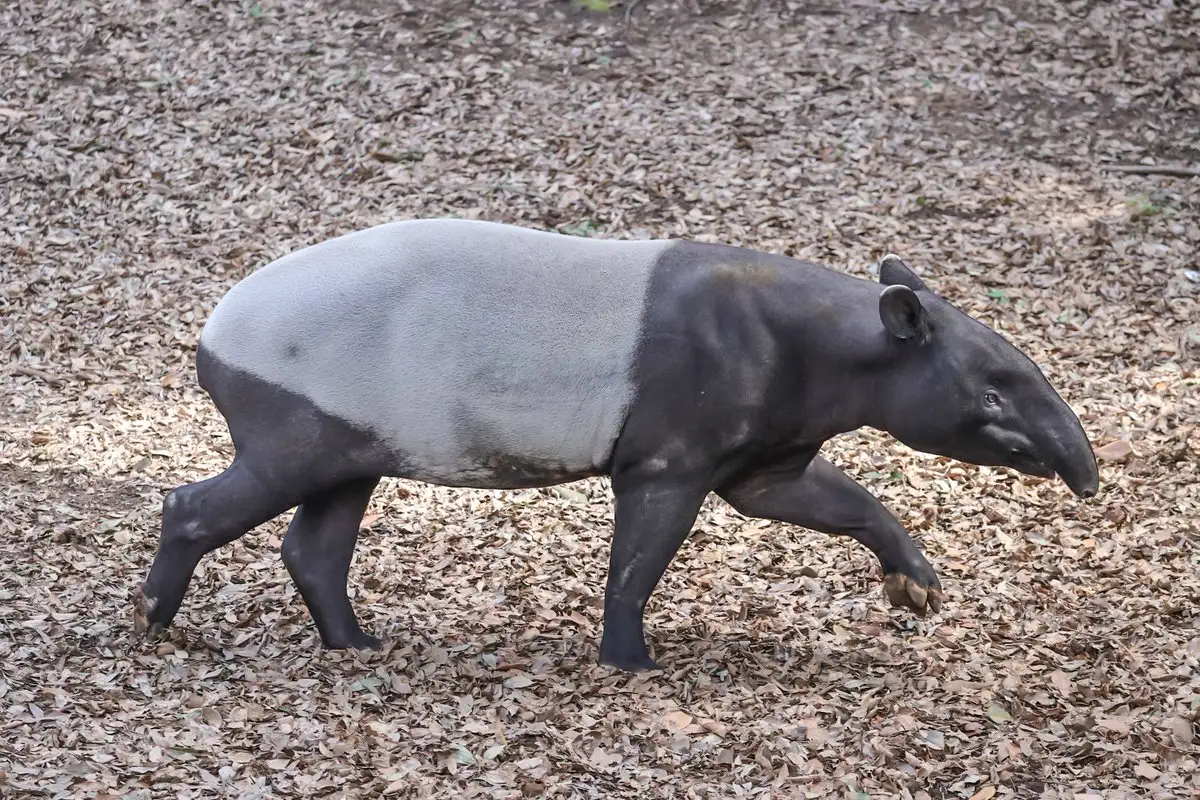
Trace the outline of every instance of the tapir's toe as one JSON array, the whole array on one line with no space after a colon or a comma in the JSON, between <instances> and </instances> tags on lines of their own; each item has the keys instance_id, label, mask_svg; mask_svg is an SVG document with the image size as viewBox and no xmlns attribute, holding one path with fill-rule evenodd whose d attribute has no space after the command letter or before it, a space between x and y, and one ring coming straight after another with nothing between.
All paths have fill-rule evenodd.
<instances>
[{"instance_id":1,"label":"tapir's toe","mask_svg":"<svg viewBox=\"0 0 1200 800\"><path fill-rule=\"evenodd\" d=\"M911 608L922 616L929 610L936 612L941 610L943 599L942 590L935 577L928 583L901 573L892 573L885 576L884 587L885 594L893 606Z\"/></svg>"},{"instance_id":2,"label":"tapir's toe","mask_svg":"<svg viewBox=\"0 0 1200 800\"><path fill-rule=\"evenodd\" d=\"M163 627L159 622L150 622L149 617L153 611L156 603L155 598L149 598L145 595L143 587L139 586L134 592L133 613L133 629L135 634L139 636L146 635L154 636L161 632Z\"/></svg>"}]
</instances>

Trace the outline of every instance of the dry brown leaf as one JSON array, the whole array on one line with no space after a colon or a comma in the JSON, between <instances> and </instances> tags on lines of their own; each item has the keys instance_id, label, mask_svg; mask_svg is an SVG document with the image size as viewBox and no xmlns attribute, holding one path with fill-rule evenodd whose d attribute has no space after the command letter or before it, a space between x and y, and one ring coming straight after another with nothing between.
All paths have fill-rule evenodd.
<instances>
[{"instance_id":1,"label":"dry brown leaf","mask_svg":"<svg viewBox=\"0 0 1200 800\"><path fill-rule=\"evenodd\" d=\"M662 716L661 721L663 725L667 730L674 731L680 731L692 724L692 716L680 710L676 710L667 713Z\"/></svg>"},{"instance_id":2,"label":"dry brown leaf","mask_svg":"<svg viewBox=\"0 0 1200 800\"><path fill-rule=\"evenodd\" d=\"M1113 717L1102 717L1097 720L1097 727L1102 730L1107 731L1121 735L1128 735L1132 729L1132 724L1130 720L1123 718Z\"/></svg>"},{"instance_id":3,"label":"dry brown leaf","mask_svg":"<svg viewBox=\"0 0 1200 800\"><path fill-rule=\"evenodd\" d=\"M1107 444L1095 449L1095 455L1099 460L1110 461L1119 461L1125 459L1134 452L1132 446L1127 440L1116 440Z\"/></svg>"},{"instance_id":4,"label":"dry brown leaf","mask_svg":"<svg viewBox=\"0 0 1200 800\"><path fill-rule=\"evenodd\" d=\"M1069 697L1073 689L1071 680L1062 670L1054 670L1048 676L1049 680L1062 697Z\"/></svg>"},{"instance_id":5,"label":"dry brown leaf","mask_svg":"<svg viewBox=\"0 0 1200 800\"><path fill-rule=\"evenodd\" d=\"M1157 769L1147 762L1143 761L1138 763L1134 768L1134 773L1140 777L1150 781L1157 779L1161 772Z\"/></svg>"},{"instance_id":6,"label":"dry brown leaf","mask_svg":"<svg viewBox=\"0 0 1200 800\"><path fill-rule=\"evenodd\" d=\"M1192 744L1194 737L1193 723L1184 717L1176 716L1171 718L1167 721L1167 725L1173 739L1178 746L1188 746Z\"/></svg>"}]
</instances>

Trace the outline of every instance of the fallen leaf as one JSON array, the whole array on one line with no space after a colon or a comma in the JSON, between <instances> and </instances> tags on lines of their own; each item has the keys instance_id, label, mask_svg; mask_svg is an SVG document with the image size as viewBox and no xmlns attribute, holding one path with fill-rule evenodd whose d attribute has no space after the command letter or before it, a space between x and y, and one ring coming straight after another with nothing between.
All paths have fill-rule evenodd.
<instances>
[{"instance_id":1,"label":"fallen leaf","mask_svg":"<svg viewBox=\"0 0 1200 800\"><path fill-rule=\"evenodd\" d=\"M994 703L989 706L987 714L992 721L998 723L1009 722L1013 719L1009 712L1000 705Z\"/></svg>"},{"instance_id":2,"label":"fallen leaf","mask_svg":"<svg viewBox=\"0 0 1200 800\"><path fill-rule=\"evenodd\" d=\"M1093 452L1098 460L1112 461L1120 461L1132 454L1133 450L1131 445L1128 441L1119 439L1098 448Z\"/></svg>"},{"instance_id":3,"label":"fallen leaf","mask_svg":"<svg viewBox=\"0 0 1200 800\"><path fill-rule=\"evenodd\" d=\"M1131 724L1129 720L1117 717L1101 717L1097 722L1097 727L1106 731L1122 735L1128 735L1131 731Z\"/></svg>"},{"instance_id":4,"label":"fallen leaf","mask_svg":"<svg viewBox=\"0 0 1200 800\"><path fill-rule=\"evenodd\" d=\"M663 715L661 721L664 727L670 731L679 731L689 726L692 722L692 716L682 711L676 710Z\"/></svg>"},{"instance_id":5,"label":"fallen leaf","mask_svg":"<svg viewBox=\"0 0 1200 800\"><path fill-rule=\"evenodd\" d=\"M1177 744L1181 746L1188 746L1192 744L1194 736L1193 725L1188 719L1178 716L1169 719L1167 725L1172 737Z\"/></svg>"},{"instance_id":6,"label":"fallen leaf","mask_svg":"<svg viewBox=\"0 0 1200 800\"><path fill-rule=\"evenodd\" d=\"M1157 779L1161 772L1147 762L1143 761L1137 764L1134 768L1134 773L1140 777L1150 781Z\"/></svg>"},{"instance_id":7,"label":"fallen leaf","mask_svg":"<svg viewBox=\"0 0 1200 800\"><path fill-rule=\"evenodd\" d=\"M925 729L920 731L918 735L921 741L931 748L939 751L945 748L944 734L940 731L929 729Z\"/></svg>"},{"instance_id":8,"label":"fallen leaf","mask_svg":"<svg viewBox=\"0 0 1200 800\"><path fill-rule=\"evenodd\" d=\"M1048 676L1050 681L1059 693L1064 697L1068 697L1072 692L1072 683L1065 673L1059 670L1054 670Z\"/></svg>"}]
</instances>

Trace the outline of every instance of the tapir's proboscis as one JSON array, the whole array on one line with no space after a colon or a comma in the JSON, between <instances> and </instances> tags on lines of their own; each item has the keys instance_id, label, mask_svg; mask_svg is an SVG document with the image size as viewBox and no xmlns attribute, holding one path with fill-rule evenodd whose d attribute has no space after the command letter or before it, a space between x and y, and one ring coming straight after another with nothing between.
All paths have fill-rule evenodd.
<instances>
[{"instance_id":1,"label":"tapir's proboscis","mask_svg":"<svg viewBox=\"0 0 1200 800\"><path fill-rule=\"evenodd\" d=\"M615 505L599 661L630 672L655 668L642 632L645 605L711 492L742 514L852 537L877 555L888 600L921 613L941 608L942 590L936 572L896 519L873 495L817 453L829 438L869 425L917 450L1048 478L1057 474L1081 498L1096 494L1097 461L1079 420L1034 363L1003 337L934 293L895 255L881 258L878 283L807 262L733 246L680 240L621 241L576 237L493 222L422 218L384 224L303 248L251 273L224 295L202 331L196 355L197 378L227 423L236 453L224 473L172 490L165 498L158 551L135 601L135 629L156 632L172 623L201 557L294 507L281 555L327 648L379 648L380 641L362 630L347 595L348 572L365 508L381 477L395 477L454 487L509 489L540 487L608 475Z\"/></svg>"}]
</instances>

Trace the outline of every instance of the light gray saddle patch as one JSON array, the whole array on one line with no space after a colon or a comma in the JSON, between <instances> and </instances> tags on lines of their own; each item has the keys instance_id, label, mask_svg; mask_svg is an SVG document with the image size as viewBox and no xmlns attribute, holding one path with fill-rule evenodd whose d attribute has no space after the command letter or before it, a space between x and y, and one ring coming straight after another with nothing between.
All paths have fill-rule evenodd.
<instances>
[{"instance_id":1,"label":"light gray saddle patch","mask_svg":"<svg viewBox=\"0 0 1200 800\"><path fill-rule=\"evenodd\" d=\"M606 464L632 396L632 364L639 341L646 292L657 258L672 242L585 239L490 222L462 220L415 220L385 224L302 249L259 269L232 288L216 307L201 335L201 344L225 363L309 400L321 410L375 435L402 456L413 478L452 485L482 485L570 478L595 473Z\"/></svg>"}]
</instances>

